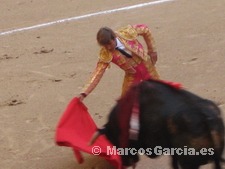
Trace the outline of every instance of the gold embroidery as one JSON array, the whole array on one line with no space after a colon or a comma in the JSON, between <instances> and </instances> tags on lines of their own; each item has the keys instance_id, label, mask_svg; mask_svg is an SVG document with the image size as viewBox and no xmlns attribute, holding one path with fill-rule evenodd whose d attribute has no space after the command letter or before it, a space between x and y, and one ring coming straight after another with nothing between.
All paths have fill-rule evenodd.
<instances>
[{"instance_id":1,"label":"gold embroidery","mask_svg":"<svg viewBox=\"0 0 225 169\"><path fill-rule=\"evenodd\" d=\"M130 59L130 64L134 67L135 67L143 61L142 59L135 54L134 54L131 60Z\"/></svg>"},{"instance_id":2,"label":"gold embroidery","mask_svg":"<svg viewBox=\"0 0 225 169\"><path fill-rule=\"evenodd\" d=\"M84 93L88 95L90 92L91 94L92 89L93 91L94 89L97 85L102 77L105 71L109 64L101 62L99 62L98 61L97 66L94 72L93 72L91 77L89 81L85 86L82 91L82 93Z\"/></svg>"},{"instance_id":3,"label":"gold embroidery","mask_svg":"<svg viewBox=\"0 0 225 169\"><path fill-rule=\"evenodd\" d=\"M122 87L122 92L121 96L123 96L127 91L133 83L134 77L133 75L126 73L124 79Z\"/></svg>"},{"instance_id":4,"label":"gold embroidery","mask_svg":"<svg viewBox=\"0 0 225 169\"><path fill-rule=\"evenodd\" d=\"M155 43L154 38L153 38L149 29L147 26L143 26L139 27L136 27L137 33L143 36L145 40L148 47L148 50L152 52L156 51Z\"/></svg>"},{"instance_id":5,"label":"gold embroidery","mask_svg":"<svg viewBox=\"0 0 225 169\"><path fill-rule=\"evenodd\" d=\"M111 53L103 47L100 49L99 60L105 63L110 63L112 61L112 57L113 58Z\"/></svg>"},{"instance_id":6,"label":"gold embroidery","mask_svg":"<svg viewBox=\"0 0 225 169\"><path fill-rule=\"evenodd\" d=\"M142 35L144 38L147 44L152 44L150 43L154 40L151 37L151 35L149 29L147 27L143 27L137 28L139 27L133 27L130 25L127 26L122 28L118 31L116 33L119 39L127 49L133 53L134 53L141 58L146 61L148 56L146 52L144 51L143 47L139 47L139 46L143 46L138 42L137 37L138 35ZM133 47L130 46L129 41L131 41L132 39Z\"/></svg>"},{"instance_id":7,"label":"gold embroidery","mask_svg":"<svg viewBox=\"0 0 225 169\"><path fill-rule=\"evenodd\" d=\"M116 62L116 64L120 67L126 72L122 89L122 94L124 94L133 82L134 79L135 67L142 62L144 62L144 63L147 68L153 79L158 79L159 75L155 68L151 63L151 61L149 55L145 52L143 47L137 39L138 35L144 36L143 37L148 47L148 51L155 51L154 40L151 35L151 33L147 26L143 25L135 25L133 26L129 25L127 26L122 28L115 32L120 41L122 42L126 49L127 49L132 52L132 59L128 59L121 56ZM107 67L109 67L109 63L112 61L113 57L112 53L107 50L105 49L107 48L102 47L100 51L99 57L99 61L95 70L92 74L91 78L88 83L87 83L83 89L84 93L89 94L96 87L103 75ZM150 64L147 63L150 62Z\"/></svg>"},{"instance_id":8,"label":"gold embroidery","mask_svg":"<svg viewBox=\"0 0 225 169\"><path fill-rule=\"evenodd\" d=\"M117 31L116 30L116 34L117 34L124 39L128 40L132 40L136 39L138 35L136 30L130 25L123 27Z\"/></svg>"},{"instance_id":9,"label":"gold embroidery","mask_svg":"<svg viewBox=\"0 0 225 169\"><path fill-rule=\"evenodd\" d=\"M152 78L153 79L157 79L155 80L160 79L160 76L157 70L156 71L156 67L152 64L150 57L148 57L147 61L144 62L146 67L147 67L148 71Z\"/></svg>"}]
</instances>

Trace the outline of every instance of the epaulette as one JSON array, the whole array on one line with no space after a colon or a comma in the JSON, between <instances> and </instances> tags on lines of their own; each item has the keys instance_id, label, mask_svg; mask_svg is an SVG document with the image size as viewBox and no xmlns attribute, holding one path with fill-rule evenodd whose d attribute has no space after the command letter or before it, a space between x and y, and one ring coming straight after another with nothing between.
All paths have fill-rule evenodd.
<instances>
[{"instance_id":1,"label":"epaulette","mask_svg":"<svg viewBox=\"0 0 225 169\"><path fill-rule=\"evenodd\" d=\"M138 34L136 30L130 25L126 25L128 26L123 27L116 31L116 34L123 38L124 39L129 40L133 40L137 38Z\"/></svg>"},{"instance_id":2,"label":"epaulette","mask_svg":"<svg viewBox=\"0 0 225 169\"><path fill-rule=\"evenodd\" d=\"M103 47L100 49L99 60L105 63L110 63L112 60L112 54L109 52Z\"/></svg>"}]
</instances>

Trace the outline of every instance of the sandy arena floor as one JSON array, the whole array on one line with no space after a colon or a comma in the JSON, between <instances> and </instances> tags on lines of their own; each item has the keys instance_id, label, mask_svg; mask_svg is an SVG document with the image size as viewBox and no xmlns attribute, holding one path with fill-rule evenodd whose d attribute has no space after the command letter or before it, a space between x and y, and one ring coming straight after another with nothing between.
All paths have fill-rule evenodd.
<instances>
[{"instance_id":1,"label":"sandy arena floor","mask_svg":"<svg viewBox=\"0 0 225 169\"><path fill-rule=\"evenodd\" d=\"M225 113L225 28L224 0L177 0L149 6L83 18L18 32L11 32L23 28L77 16L145 3L145 0L104 1L100 0L93 1L73 0L56 0L52 1L40 0L6 0L0 7L0 83L0 169L112 169L109 164L99 157L85 154L85 163L81 165L77 164L70 148L56 146L54 142L55 128L60 116L71 99L78 94L88 78L90 73L94 68L98 55L98 46L95 39L97 30L102 26L108 26L115 29L128 24L145 23L151 28L156 42L159 56L157 67L163 79L182 83L187 89L206 98L214 100ZM109 111L119 94L123 76L123 72L112 65L103 78L99 85L91 95L84 101L97 125L100 126L105 123ZM155 160L149 159L143 156L138 164L138 169L169 169L169 156L161 157ZM209 169L212 165L206 165L200 169ZM2 34L9 31L9 34Z\"/></svg>"}]
</instances>

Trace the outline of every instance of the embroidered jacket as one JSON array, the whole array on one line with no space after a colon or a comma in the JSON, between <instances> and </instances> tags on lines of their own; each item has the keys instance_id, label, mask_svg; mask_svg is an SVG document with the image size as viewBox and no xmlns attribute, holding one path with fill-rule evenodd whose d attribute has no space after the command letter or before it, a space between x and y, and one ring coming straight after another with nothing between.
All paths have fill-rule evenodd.
<instances>
[{"instance_id":1,"label":"embroidered jacket","mask_svg":"<svg viewBox=\"0 0 225 169\"><path fill-rule=\"evenodd\" d=\"M115 32L117 37L124 46L125 46L126 50L129 50L132 54L132 59L129 59L125 57L119 52L118 51L112 52L108 51L106 48L102 47L100 50L99 59L98 61L95 69L91 76L90 80L88 82L84 87L81 93L85 93L87 95L91 93L97 85L101 79L105 71L109 66L111 62L112 62L118 66L125 71L125 74L133 75L136 72L135 67L139 64L143 62L144 62L147 67L148 70L149 68L149 72L153 77L154 78L158 79L158 74L155 69L155 68L151 63L149 55L147 55L147 53L142 45L138 40L138 36L143 36L144 39L148 47L148 51L152 52L156 52L155 44L154 40L149 29L146 25L142 24L138 24L136 25L129 25L125 27L123 27L117 31ZM126 78L130 78L130 75L129 77Z\"/></svg>"}]
</instances>

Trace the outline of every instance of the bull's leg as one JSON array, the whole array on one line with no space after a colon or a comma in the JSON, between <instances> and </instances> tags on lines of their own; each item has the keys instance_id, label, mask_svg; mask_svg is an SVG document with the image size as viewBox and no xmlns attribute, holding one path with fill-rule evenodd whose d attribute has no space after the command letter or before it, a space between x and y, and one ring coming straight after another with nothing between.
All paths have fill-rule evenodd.
<instances>
[{"instance_id":1,"label":"bull's leg","mask_svg":"<svg viewBox=\"0 0 225 169\"><path fill-rule=\"evenodd\" d=\"M222 169L220 163L220 159L219 158L215 158L214 161L215 165L215 169Z\"/></svg>"},{"instance_id":2,"label":"bull's leg","mask_svg":"<svg viewBox=\"0 0 225 169\"><path fill-rule=\"evenodd\" d=\"M221 163L219 163L223 160L221 160L221 156L218 149L215 149L214 152L214 159L215 169L221 169Z\"/></svg>"},{"instance_id":3,"label":"bull's leg","mask_svg":"<svg viewBox=\"0 0 225 169\"><path fill-rule=\"evenodd\" d=\"M176 155L172 155L172 165L173 169L179 169L178 164L177 156Z\"/></svg>"},{"instance_id":4,"label":"bull's leg","mask_svg":"<svg viewBox=\"0 0 225 169\"><path fill-rule=\"evenodd\" d=\"M123 166L124 168L132 166L133 168L134 169L135 169L136 165L136 164L139 160L139 156L137 154L135 155L128 154L130 155L124 155L122 156L122 160Z\"/></svg>"},{"instance_id":5,"label":"bull's leg","mask_svg":"<svg viewBox=\"0 0 225 169\"><path fill-rule=\"evenodd\" d=\"M199 169L200 165L195 163L193 163L190 161L179 161L180 163L181 168L184 169Z\"/></svg>"},{"instance_id":6,"label":"bull's leg","mask_svg":"<svg viewBox=\"0 0 225 169\"><path fill-rule=\"evenodd\" d=\"M222 169L220 164L218 163L219 164L216 163L215 165L215 169Z\"/></svg>"}]
</instances>

